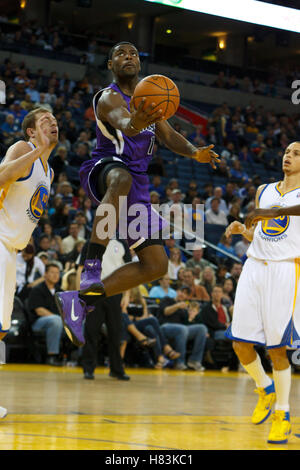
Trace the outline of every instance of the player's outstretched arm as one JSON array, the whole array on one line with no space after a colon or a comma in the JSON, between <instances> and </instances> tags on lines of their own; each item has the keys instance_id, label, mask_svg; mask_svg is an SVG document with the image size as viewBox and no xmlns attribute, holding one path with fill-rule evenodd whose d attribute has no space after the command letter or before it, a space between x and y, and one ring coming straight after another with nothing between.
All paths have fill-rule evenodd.
<instances>
[{"instance_id":1,"label":"player's outstretched arm","mask_svg":"<svg viewBox=\"0 0 300 470\"><path fill-rule=\"evenodd\" d=\"M7 186L21 177L27 176L33 164L36 160L47 152L50 154L53 149L53 145L51 146L48 138L45 134L43 128L47 118L43 116L36 121L36 128L37 132L36 137L37 146L31 150L29 144L24 141L18 141L8 149L6 156L0 166L0 188Z\"/></svg>"},{"instance_id":2,"label":"player's outstretched arm","mask_svg":"<svg viewBox=\"0 0 300 470\"><path fill-rule=\"evenodd\" d=\"M152 104L144 109L145 98L142 100L136 111L133 107L132 103L130 103L130 112L128 111L126 102L120 94L110 89L103 92L97 104L97 116L102 122L107 122L113 127L122 131L122 133L129 137L132 137L139 134L141 131L162 118L162 111L160 110L153 112L156 103Z\"/></svg>"},{"instance_id":3,"label":"player's outstretched arm","mask_svg":"<svg viewBox=\"0 0 300 470\"><path fill-rule=\"evenodd\" d=\"M220 161L218 155L212 150L215 145L210 145L206 147L202 147L198 148L192 144L182 135L173 129L167 121L161 121L156 123L156 134L157 138L161 141L172 151L180 155L187 157L192 158L202 163L210 163L213 168L216 168L216 163Z\"/></svg>"},{"instance_id":4,"label":"player's outstretched arm","mask_svg":"<svg viewBox=\"0 0 300 470\"><path fill-rule=\"evenodd\" d=\"M20 141L10 148L8 153L9 159L5 160L0 166L0 187L2 188L10 184L20 178L29 173L33 163L40 157L45 150L45 148L40 147L36 147L35 149L28 151L28 145L25 141Z\"/></svg>"},{"instance_id":5,"label":"player's outstretched arm","mask_svg":"<svg viewBox=\"0 0 300 470\"><path fill-rule=\"evenodd\" d=\"M262 220L274 219L283 216L300 216L300 205L291 206L276 208L261 209L257 208L248 215L245 222L246 227L248 228Z\"/></svg>"}]
</instances>

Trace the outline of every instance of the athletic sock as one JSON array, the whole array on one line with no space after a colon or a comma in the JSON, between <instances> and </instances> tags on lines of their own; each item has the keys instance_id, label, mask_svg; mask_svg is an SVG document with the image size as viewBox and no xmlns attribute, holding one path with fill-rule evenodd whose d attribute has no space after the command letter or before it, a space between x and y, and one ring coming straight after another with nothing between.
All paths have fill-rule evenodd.
<instances>
[{"instance_id":1,"label":"athletic sock","mask_svg":"<svg viewBox=\"0 0 300 470\"><path fill-rule=\"evenodd\" d=\"M262 365L261 360L259 355L257 353L256 359L252 362L246 365L242 364L242 365L249 374L253 379L255 382L257 387L260 388L265 388L273 383L271 379L266 373Z\"/></svg>"},{"instance_id":2,"label":"athletic sock","mask_svg":"<svg viewBox=\"0 0 300 470\"><path fill-rule=\"evenodd\" d=\"M287 369L281 370L273 370L273 376L275 385L276 399L275 410L283 410L287 412L289 411L289 399L291 384L291 368L290 365Z\"/></svg>"},{"instance_id":3,"label":"athletic sock","mask_svg":"<svg viewBox=\"0 0 300 470\"><path fill-rule=\"evenodd\" d=\"M86 259L90 260L95 259L100 259L101 262L106 249L106 245L105 247L104 245L92 242L90 242L88 246L87 254Z\"/></svg>"}]
</instances>

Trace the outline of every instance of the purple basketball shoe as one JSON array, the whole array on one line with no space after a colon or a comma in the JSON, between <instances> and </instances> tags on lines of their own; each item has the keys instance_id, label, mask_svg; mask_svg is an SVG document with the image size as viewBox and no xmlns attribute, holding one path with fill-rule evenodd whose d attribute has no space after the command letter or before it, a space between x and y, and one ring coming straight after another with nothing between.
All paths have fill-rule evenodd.
<instances>
[{"instance_id":1,"label":"purple basketball shoe","mask_svg":"<svg viewBox=\"0 0 300 470\"><path fill-rule=\"evenodd\" d=\"M81 276L80 289L79 293L82 295L99 295L104 294L104 286L100 278L101 276L101 261L98 259L94 259L90 260L86 260L84 266Z\"/></svg>"},{"instance_id":2,"label":"purple basketball shoe","mask_svg":"<svg viewBox=\"0 0 300 470\"><path fill-rule=\"evenodd\" d=\"M87 306L84 301L79 298L78 291L67 291L63 292L59 292L55 294L55 300L66 332L71 341L77 346L82 346L85 342L83 331L83 322L89 310Z\"/></svg>"}]
</instances>

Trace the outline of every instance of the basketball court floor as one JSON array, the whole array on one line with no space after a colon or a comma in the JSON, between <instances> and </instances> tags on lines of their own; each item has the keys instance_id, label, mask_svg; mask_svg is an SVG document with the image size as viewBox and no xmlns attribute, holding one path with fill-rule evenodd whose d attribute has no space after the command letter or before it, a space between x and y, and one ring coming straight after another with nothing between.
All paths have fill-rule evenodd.
<instances>
[{"instance_id":1,"label":"basketball court floor","mask_svg":"<svg viewBox=\"0 0 300 470\"><path fill-rule=\"evenodd\" d=\"M244 372L226 373L209 371L199 372L156 371L143 369L125 369L132 379L127 383L109 377L107 368L97 368L94 381L83 380L81 368L58 368L41 365L8 364L0 367L0 405L9 408L7 418L0 420L0 450L251 450L300 449L300 375L293 375L291 397L292 433L288 445L272 445L266 443L271 421L258 426L252 425L250 419L257 398L252 380Z\"/></svg>"}]
</instances>

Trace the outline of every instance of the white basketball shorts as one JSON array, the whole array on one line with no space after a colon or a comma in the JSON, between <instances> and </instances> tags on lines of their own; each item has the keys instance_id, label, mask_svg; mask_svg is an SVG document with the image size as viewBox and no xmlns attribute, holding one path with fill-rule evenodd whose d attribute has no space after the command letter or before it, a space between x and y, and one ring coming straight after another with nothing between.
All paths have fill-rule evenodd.
<instances>
[{"instance_id":1,"label":"white basketball shorts","mask_svg":"<svg viewBox=\"0 0 300 470\"><path fill-rule=\"evenodd\" d=\"M16 255L17 253L15 249L9 248L0 240L0 258L1 262L0 267L0 332L7 332L11 325L11 317L13 309L14 298L16 287Z\"/></svg>"},{"instance_id":2,"label":"white basketball shorts","mask_svg":"<svg viewBox=\"0 0 300 470\"><path fill-rule=\"evenodd\" d=\"M243 341L267 346L269 348L280 347L286 345L300 347L300 289L299 285L300 273L300 257L293 260L275 261L263 261L249 257L244 266L238 282L235 298L232 322L226 333L230 339Z\"/></svg>"}]
</instances>

